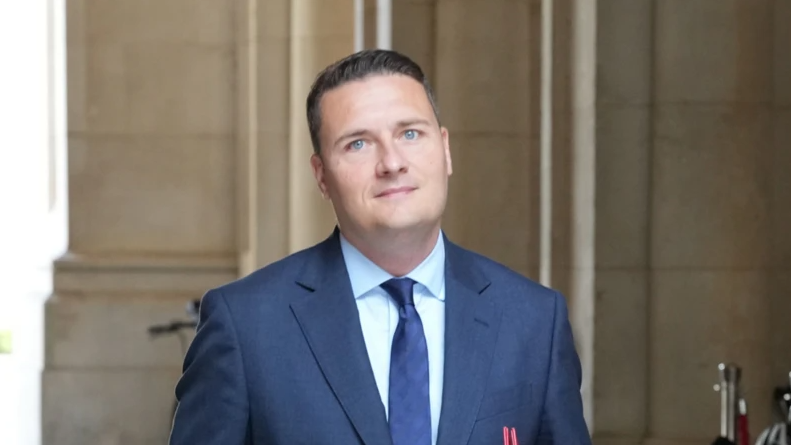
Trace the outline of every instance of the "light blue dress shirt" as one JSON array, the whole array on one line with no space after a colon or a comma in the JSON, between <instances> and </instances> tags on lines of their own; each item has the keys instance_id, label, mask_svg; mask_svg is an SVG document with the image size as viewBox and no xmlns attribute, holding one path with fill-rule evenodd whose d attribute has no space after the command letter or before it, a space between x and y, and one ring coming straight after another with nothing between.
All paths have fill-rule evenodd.
<instances>
[{"instance_id":1,"label":"light blue dress shirt","mask_svg":"<svg viewBox=\"0 0 791 445\"><path fill-rule=\"evenodd\" d=\"M390 296L379 285L394 277L372 262L353 246L341 234L341 248L356 302L366 346L376 382L387 415L388 409L390 358L392 340L398 323L398 308ZM432 444L436 445L442 397L444 364L445 301L445 250L441 232L435 247L425 260L406 276L417 282L413 289L414 298L416 309L421 318L428 347L430 404L432 432Z\"/></svg>"}]
</instances>

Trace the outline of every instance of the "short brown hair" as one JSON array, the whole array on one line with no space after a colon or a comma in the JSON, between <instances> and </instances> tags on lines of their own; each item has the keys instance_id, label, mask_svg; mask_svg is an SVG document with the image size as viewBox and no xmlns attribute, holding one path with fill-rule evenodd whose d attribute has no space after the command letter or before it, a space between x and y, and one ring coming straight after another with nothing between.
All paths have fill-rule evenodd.
<instances>
[{"instance_id":1,"label":"short brown hair","mask_svg":"<svg viewBox=\"0 0 791 445\"><path fill-rule=\"evenodd\" d=\"M319 133L321 126L321 117L320 102L323 95L327 92L351 81L360 80L372 75L384 75L391 74L408 76L422 84L437 119L439 122L439 112L435 96L427 78L418 64L408 57L395 51L389 50L373 49L360 51L338 61L324 69L316 78L307 97L307 120L314 152L319 155L320 151Z\"/></svg>"}]
</instances>

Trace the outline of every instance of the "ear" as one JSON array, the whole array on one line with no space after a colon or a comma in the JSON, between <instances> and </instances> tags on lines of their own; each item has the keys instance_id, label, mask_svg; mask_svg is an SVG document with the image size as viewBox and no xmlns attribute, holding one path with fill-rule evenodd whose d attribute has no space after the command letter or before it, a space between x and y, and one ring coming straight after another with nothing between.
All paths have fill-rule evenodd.
<instances>
[{"instance_id":1,"label":"ear","mask_svg":"<svg viewBox=\"0 0 791 445\"><path fill-rule=\"evenodd\" d=\"M317 185L322 195L325 199L329 199L328 189L326 184L325 177L325 171L323 162L320 155L314 153L311 156L310 161L314 177L317 183Z\"/></svg>"},{"instance_id":2,"label":"ear","mask_svg":"<svg viewBox=\"0 0 791 445\"><path fill-rule=\"evenodd\" d=\"M441 133L444 151L445 155L446 167L448 176L452 175L452 162L450 150L449 145L449 133L446 127L441 127Z\"/></svg>"}]
</instances>

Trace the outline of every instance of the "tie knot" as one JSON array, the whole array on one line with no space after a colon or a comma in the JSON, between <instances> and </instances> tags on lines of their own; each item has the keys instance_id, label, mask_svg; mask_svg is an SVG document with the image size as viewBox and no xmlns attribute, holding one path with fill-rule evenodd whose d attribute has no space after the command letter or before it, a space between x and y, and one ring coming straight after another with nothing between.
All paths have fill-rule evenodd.
<instances>
[{"instance_id":1,"label":"tie knot","mask_svg":"<svg viewBox=\"0 0 791 445\"><path fill-rule=\"evenodd\" d=\"M407 305L414 305L412 288L415 283L415 281L409 278L393 278L381 284L381 286L395 301L401 308Z\"/></svg>"}]
</instances>

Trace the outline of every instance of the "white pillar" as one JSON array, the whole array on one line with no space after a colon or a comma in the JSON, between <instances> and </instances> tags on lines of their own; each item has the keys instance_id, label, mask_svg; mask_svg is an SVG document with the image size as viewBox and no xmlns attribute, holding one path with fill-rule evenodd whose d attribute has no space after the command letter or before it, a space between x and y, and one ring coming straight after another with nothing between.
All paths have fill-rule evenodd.
<instances>
[{"instance_id":1,"label":"white pillar","mask_svg":"<svg viewBox=\"0 0 791 445\"><path fill-rule=\"evenodd\" d=\"M376 34L377 38L376 43L377 48L382 49L392 49L392 0L377 0L376 18L377 27Z\"/></svg>"}]
</instances>

